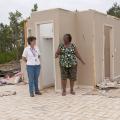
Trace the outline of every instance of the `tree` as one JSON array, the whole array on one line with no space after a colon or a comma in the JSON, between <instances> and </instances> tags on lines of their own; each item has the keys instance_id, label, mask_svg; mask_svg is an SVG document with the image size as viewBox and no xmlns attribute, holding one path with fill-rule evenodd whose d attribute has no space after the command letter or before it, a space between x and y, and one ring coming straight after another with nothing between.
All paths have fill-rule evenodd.
<instances>
[{"instance_id":1,"label":"tree","mask_svg":"<svg viewBox=\"0 0 120 120\"><path fill-rule=\"evenodd\" d=\"M17 10L14 12L10 12L9 15L10 24L8 25L6 25L2 23L0 23L0 63L10 62L8 61L12 60L16 60L16 57L18 61L21 57L24 46L24 21L22 17L22 14L18 11ZM38 5L36 4L34 4L33 9L31 11L33 12L38 10Z\"/></svg>"},{"instance_id":2,"label":"tree","mask_svg":"<svg viewBox=\"0 0 120 120\"><path fill-rule=\"evenodd\" d=\"M14 12L10 12L9 15L10 22L10 26L12 30L13 39L12 37L13 41L13 44L16 44L17 40L19 40L20 28L19 24L20 26L20 22L22 18L22 14L20 12L16 11L17 12L12 13Z\"/></svg>"},{"instance_id":3,"label":"tree","mask_svg":"<svg viewBox=\"0 0 120 120\"><path fill-rule=\"evenodd\" d=\"M12 31L12 44L14 49L16 49L16 54L18 60L20 56L19 54L21 52L19 51L20 47L20 43L22 40L24 28L24 22L22 18L22 14L18 11L14 11L16 12L10 12L9 15L10 23L10 27Z\"/></svg>"},{"instance_id":4,"label":"tree","mask_svg":"<svg viewBox=\"0 0 120 120\"><path fill-rule=\"evenodd\" d=\"M110 15L120 18L120 5L116 3L114 3L112 7L107 11L107 14Z\"/></svg>"},{"instance_id":5,"label":"tree","mask_svg":"<svg viewBox=\"0 0 120 120\"><path fill-rule=\"evenodd\" d=\"M33 9L31 11L33 12L38 10L38 5L36 4L38 3L34 4Z\"/></svg>"},{"instance_id":6,"label":"tree","mask_svg":"<svg viewBox=\"0 0 120 120\"><path fill-rule=\"evenodd\" d=\"M0 50L1 52L5 52L12 49L12 34L10 33L12 33L11 29L8 25L4 25L2 22L0 25Z\"/></svg>"}]
</instances>

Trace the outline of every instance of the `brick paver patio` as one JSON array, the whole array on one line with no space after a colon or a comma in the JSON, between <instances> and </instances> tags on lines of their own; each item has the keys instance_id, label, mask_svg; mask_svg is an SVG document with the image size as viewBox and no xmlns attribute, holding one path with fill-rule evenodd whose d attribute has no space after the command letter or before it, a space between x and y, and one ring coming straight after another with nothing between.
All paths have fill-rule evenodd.
<instances>
[{"instance_id":1,"label":"brick paver patio","mask_svg":"<svg viewBox=\"0 0 120 120\"><path fill-rule=\"evenodd\" d=\"M74 96L69 94L65 97L62 97L60 93L55 93L53 89L45 90L43 91L43 95L41 96L37 96L33 98L30 98L28 94L28 90L27 85L21 85L19 86L6 86L0 87L0 91L12 90L16 90L17 94L13 96L8 96L0 97L0 120L120 120L120 98L108 98L104 96L93 95L82 95L82 93L86 93L87 89L76 89L76 95Z\"/></svg>"}]
</instances>

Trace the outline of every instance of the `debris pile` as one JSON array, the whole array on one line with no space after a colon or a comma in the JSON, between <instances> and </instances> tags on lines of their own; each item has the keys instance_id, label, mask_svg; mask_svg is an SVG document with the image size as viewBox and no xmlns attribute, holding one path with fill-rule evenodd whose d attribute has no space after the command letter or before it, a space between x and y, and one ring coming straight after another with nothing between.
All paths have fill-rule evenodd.
<instances>
[{"instance_id":1,"label":"debris pile","mask_svg":"<svg viewBox=\"0 0 120 120\"><path fill-rule=\"evenodd\" d=\"M4 64L0 64L0 77L5 77L6 74L10 74L8 75L12 76L20 71L20 62L18 61L14 61Z\"/></svg>"},{"instance_id":2,"label":"debris pile","mask_svg":"<svg viewBox=\"0 0 120 120\"><path fill-rule=\"evenodd\" d=\"M14 61L4 64L0 64L0 86L7 85L12 85L22 82L24 82L23 77L23 73L21 73L20 64L20 62L18 61Z\"/></svg>"},{"instance_id":3,"label":"debris pile","mask_svg":"<svg viewBox=\"0 0 120 120\"><path fill-rule=\"evenodd\" d=\"M0 80L0 86L7 85L13 85L18 83L23 82L23 74L20 72L17 73L13 76L12 77L7 74L6 73L5 77L1 77Z\"/></svg>"},{"instance_id":4,"label":"debris pile","mask_svg":"<svg viewBox=\"0 0 120 120\"><path fill-rule=\"evenodd\" d=\"M96 86L97 88L91 90L86 92L87 93L83 93L83 95L100 95L105 96L109 98L120 98L120 93L119 95L120 91L120 86L119 81L114 81L116 80L112 81L108 80L110 79L106 79L104 80L99 84Z\"/></svg>"},{"instance_id":5,"label":"debris pile","mask_svg":"<svg viewBox=\"0 0 120 120\"><path fill-rule=\"evenodd\" d=\"M113 88L117 88L118 86L117 81L104 80L99 84L97 85L99 88L100 89Z\"/></svg>"},{"instance_id":6,"label":"debris pile","mask_svg":"<svg viewBox=\"0 0 120 120\"><path fill-rule=\"evenodd\" d=\"M7 96L16 95L16 91L3 91L5 92L0 92L0 97Z\"/></svg>"}]
</instances>

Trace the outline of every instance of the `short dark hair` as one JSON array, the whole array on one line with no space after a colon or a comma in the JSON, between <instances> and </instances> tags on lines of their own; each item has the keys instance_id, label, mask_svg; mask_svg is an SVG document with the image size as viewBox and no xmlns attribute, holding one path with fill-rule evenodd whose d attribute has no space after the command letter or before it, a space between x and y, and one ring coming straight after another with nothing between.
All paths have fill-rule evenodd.
<instances>
[{"instance_id":1,"label":"short dark hair","mask_svg":"<svg viewBox=\"0 0 120 120\"><path fill-rule=\"evenodd\" d=\"M36 40L36 37L32 36L30 36L30 38L29 36L27 40L29 45L30 45L32 41Z\"/></svg>"},{"instance_id":2,"label":"short dark hair","mask_svg":"<svg viewBox=\"0 0 120 120\"><path fill-rule=\"evenodd\" d=\"M65 34L64 37L67 37L69 40L70 43L72 41L72 37L71 34Z\"/></svg>"}]
</instances>

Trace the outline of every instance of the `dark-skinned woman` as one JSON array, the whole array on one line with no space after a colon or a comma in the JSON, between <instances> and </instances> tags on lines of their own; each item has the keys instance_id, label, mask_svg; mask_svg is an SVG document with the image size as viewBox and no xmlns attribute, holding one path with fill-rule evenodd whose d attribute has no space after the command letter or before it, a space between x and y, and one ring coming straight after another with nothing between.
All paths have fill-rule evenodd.
<instances>
[{"instance_id":1,"label":"dark-skinned woman","mask_svg":"<svg viewBox=\"0 0 120 120\"><path fill-rule=\"evenodd\" d=\"M72 36L69 34L65 34L63 38L63 43L59 44L59 46L56 52L55 56L57 59L60 55L60 63L61 75L62 83L61 81L62 85L62 96L66 96L66 89L67 79L71 80L70 81L70 93L73 95L75 95L74 88L74 82L76 81L77 75L77 58L83 63L81 64L85 64L85 63L82 59L80 55L77 50L76 45L71 42L72 40Z\"/></svg>"}]
</instances>

